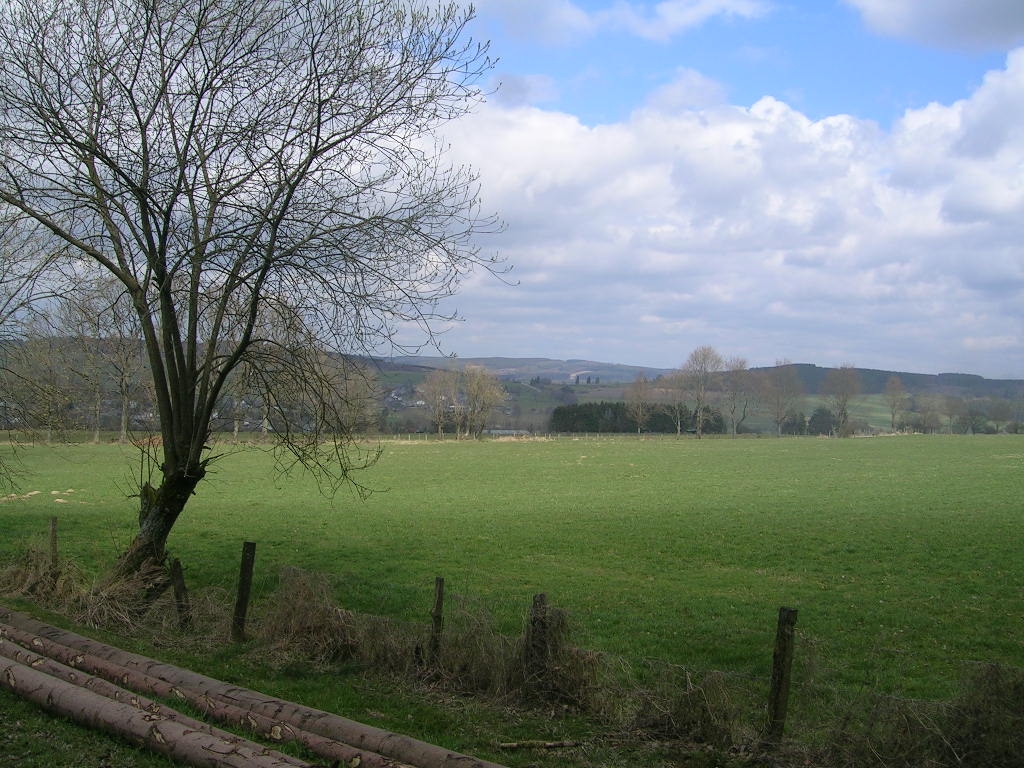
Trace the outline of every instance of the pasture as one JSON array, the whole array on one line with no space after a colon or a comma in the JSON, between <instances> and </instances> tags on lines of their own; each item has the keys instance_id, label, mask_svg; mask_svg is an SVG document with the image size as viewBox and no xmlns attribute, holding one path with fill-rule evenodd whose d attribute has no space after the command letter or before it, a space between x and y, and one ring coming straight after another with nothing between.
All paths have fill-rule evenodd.
<instances>
[{"instance_id":1,"label":"pasture","mask_svg":"<svg viewBox=\"0 0 1024 768\"><path fill-rule=\"evenodd\" d=\"M846 689L864 687L916 697L942 697L952 692L964 662L975 660L1024 665L1024 566L1022 560L1024 437L894 437L863 439L661 439L613 438L464 442L415 439L385 442L381 461L359 478L376 491L364 502L348 491L325 499L307 476L274 476L272 458L257 449L226 452L197 492L171 537L169 548L182 560L190 589L234 586L242 540L257 541L257 597L269 594L283 565L331 574L339 602L350 609L424 621L430 608L434 576L445 576L449 589L484 605L502 629L517 634L533 593L546 592L551 603L569 611L576 645L636 659L654 658L698 669L766 677L779 605L799 609L796 673ZM19 488L0 505L0 562L44 538L50 515L59 515L61 552L99 573L133 534L136 500L129 498L139 466L135 452L117 445L80 445L21 447Z\"/></svg>"}]
</instances>

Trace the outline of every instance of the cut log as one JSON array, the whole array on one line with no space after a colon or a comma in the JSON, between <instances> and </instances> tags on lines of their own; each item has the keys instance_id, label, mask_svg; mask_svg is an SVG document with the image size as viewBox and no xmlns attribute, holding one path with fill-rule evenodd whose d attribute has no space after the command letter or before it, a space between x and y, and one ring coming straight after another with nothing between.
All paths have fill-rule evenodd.
<instances>
[{"instance_id":1,"label":"cut log","mask_svg":"<svg viewBox=\"0 0 1024 768\"><path fill-rule=\"evenodd\" d=\"M200 768L295 768L299 765L310 765L294 762L282 755L255 745L255 749L205 733L187 728L163 715L138 709L128 704L111 700L80 686L60 680L16 661L0 658L0 685L48 711L70 719L80 724L112 734L153 751Z\"/></svg>"},{"instance_id":2,"label":"cut log","mask_svg":"<svg viewBox=\"0 0 1024 768\"><path fill-rule=\"evenodd\" d=\"M224 731L219 730L207 724L182 714L167 706L96 676L83 672L4 640L0 640L0 668L10 662L20 664L62 682L77 686L111 701L124 704L167 722L173 722L185 729L204 733L227 744L237 746L238 754L251 757L271 754L265 747ZM296 768L308 768L309 762L280 754L281 765Z\"/></svg>"},{"instance_id":3,"label":"cut log","mask_svg":"<svg viewBox=\"0 0 1024 768\"><path fill-rule=\"evenodd\" d=\"M6 641L25 652L21 656L0 650L0 654L34 666L53 661L69 671L61 678L80 685L88 677L93 677L89 685L101 688L98 681L107 681L126 694L133 692L186 702L204 715L222 723L246 729L260 737L278 743L297 742L319 756L333 761L370 768L412 768L396 760L294 727L288 723L211 698L204 694L119 665L113 662L0 622L0 644ZM37 650L41 657L27 649ZM38 660L25 661L34 657Z\"/></svg>"},{"instance_id":4,"label":"cut log","mask_svg":"<svg viewBox=\"0 0 1024 768\"><path fill-rule=\"evenodd\" d=\"M231 685L197 673L105 645L68 631L49 626L17 612L0 607L0 622L116 663L128 669L141 672L214 701L221 702L287 724L293 728L331 739L369 753L373 753L421 768L505 768L500 765L455 752L402 735L359 723L340 716L271 697L258 692Z\"/></svg>"}]
</instances>

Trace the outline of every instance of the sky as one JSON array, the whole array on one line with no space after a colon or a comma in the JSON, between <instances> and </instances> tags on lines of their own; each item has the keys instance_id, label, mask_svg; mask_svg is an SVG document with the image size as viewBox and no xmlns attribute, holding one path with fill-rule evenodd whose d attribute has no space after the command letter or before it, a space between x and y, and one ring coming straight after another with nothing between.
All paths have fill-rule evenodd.
<instances>
[{"instance_id":1,"label":"sky","mask_svg":"<svg viewBox=\"0 0 1024 768\"><path fill-rule=\"evenodd\" d=\"M475 40L489 41L496 64L486 78L487 100L445 130L453 162L471 165L480 175L483 209L502 218L504 231L477 240L484 252L497 254L512 270L502 279L478 270L443 307L462 316L441 337L442 351L462 357L495 356L583 359L665 368L679 367L693 349L707 344L754 367L782 361L927 373L960 372L995 378L1024 378L1024 1L1008 0L478 0L470 32Z\"/></svg>"}]
</instances>

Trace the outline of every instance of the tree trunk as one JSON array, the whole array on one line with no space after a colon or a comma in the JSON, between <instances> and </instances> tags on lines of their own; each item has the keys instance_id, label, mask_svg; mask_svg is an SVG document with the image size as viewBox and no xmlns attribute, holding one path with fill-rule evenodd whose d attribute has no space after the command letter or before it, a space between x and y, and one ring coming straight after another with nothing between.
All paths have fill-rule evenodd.
<instances>
[{"instance_id":1,"label":"tree trunk","mask_svg":"<svg viewBox=\"0 0 1024 768\"><path fill-rule=\"evenodd\" d=\"M165 471L160 486L155 489L146 481L140 490L139 532L126 551L120 558L108 583L142 577L149 583L145 587L145 597L149 600L155 600L170 584L169 573L165 567L167 539L175 523L205 472L204 468L200 466L190 470Z\"/></svg>"},{"instance_id":2,"label":"tree trunk","mask_svg":"<svg viewBox=\"0 0 1024 768\"><path fill-rule=\"evenodd\" d=\"M237 728L248 729L261 738L280 743L297 742L324 758L370 768L411 768L404 763L293 726L287 722L228 702L213 695L208 685L189 686L187 677L179 684L157 677L165 667L158 662L134 663L135 657L122 658L124 651L79 637L79 648L62 643L62 633L40 624L46 634L55 634L57 638L51 639L5 622L7 618L30 627L38 623L16 615L0 613L0 637L10 640L11 649L6 649L0 638L0 660L6 657L107 697L175 720L192 729L215 733L211 727L191 721L179 714L153 703L138 694L185 702L206 718Z\"/></svg>"},{"instance_id":3,"label":"tree trunk","mask_svg":"<svg viewBox=\"0 0 1024 768\"><path fill-rule=\"evenodd\" d=\"M221 732L207 733L178 722L167 715L136 708L130 704L109 699L87 688L50 676L44 672L0 656L0 685L47 710L68 718L78 723L116 735L156 752L193 765L214 768L278 768L303 766L307 764Z\"/></svg>"},{"instance_id":4,"label":"tree trunk","mask_svg":"<svg viewBox=\"0 0 1024 768\"><path fill-rule=\"evenodd\" d=\"M99 444L100 440L100 436L102 416L102 393L98 385L95 392L94 409L94 425L93 444Z\"/></svg>"},{"instance_id":5,"label":"tree trunk","mask_svg":"<svg viewBox=\"0 0 1024 768\"><path fill-rule=\"evenodd\" d=\"M149 676L177 690L151 694L184 698L186 690L200 710L212 714L219 710L245 710L247 723L258 730L265 728L268 721L272 721L272 735L279 741L286 733L293 737L300 732L323 738L355 750L346 758L345 752L333 753L353 765L355 755L368 766L392 766L396 763L416 765L420 768L503 768L496 764L332 714L275 698L97 642L68 631L44 624L27 616L0 607L0 622L84 654L80 663L83 667L90 656L109 661L133 673ZM91 659L90 665L96 674L104 667ZM302 742L318 752L315 739ZM53 649L44 651L49 657L54 655ZM33 647L39 648L42 643L32 642Z\"/></svg>"},{"instance_id":6,"label":"tree trunk","mask_svg":"<svg viewBox=\"0 0 1024 768\"><path fill-rule=\"evenodd\" d=\"M126 393L122 393L121 398L121 412L120 421L119 442L124 445L127 441L130 405L130 399Z\"/></svg>"}]
</instances>

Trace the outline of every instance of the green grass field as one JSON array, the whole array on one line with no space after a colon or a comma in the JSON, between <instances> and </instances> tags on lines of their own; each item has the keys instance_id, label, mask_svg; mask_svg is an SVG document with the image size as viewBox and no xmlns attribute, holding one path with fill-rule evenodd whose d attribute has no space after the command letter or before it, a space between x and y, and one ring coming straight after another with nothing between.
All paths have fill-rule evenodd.
<instances>
[{"instance_id":1,"label":"green grass field","mask_svg":"<svg viewBox=\"0 0 1024 768\"><path fill-rule=\"evenodd\" d=\"M875 687L914 696L939 698L954 688L962 662L976 660L1024 665L1024 566L1022 560L1024 437L995 436L849 439L604 439L466 442L419 440L385 442L382 460L361 479L378 490L365 502L346 492L325 500L308 477L275 478L269 456L254 449L225 456L201 487L172 535L169 547L183 562L190 589L213 585L234 588L242 540L257 541L258 594L268 595L282 566L293 565L338 577L338 600L346 607L409 619L427 618L435 575L445 575L449 589L487 605L503 629L517 634L533 593L542 591L572 615L576 644L633 658L656 658L697 668L766 676L779 605L798 608L799 654L832 685ZM100 572L133 534L135 500L128 498L138 466L133 452L114 446L68 445L20 449L20 489L0 505L0 559L44 539L49 516L58 514L62 552Z\"/></svg>"}]
</instances>

